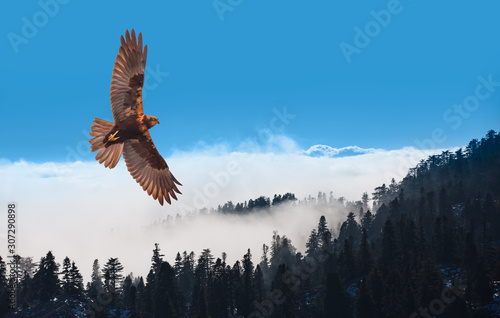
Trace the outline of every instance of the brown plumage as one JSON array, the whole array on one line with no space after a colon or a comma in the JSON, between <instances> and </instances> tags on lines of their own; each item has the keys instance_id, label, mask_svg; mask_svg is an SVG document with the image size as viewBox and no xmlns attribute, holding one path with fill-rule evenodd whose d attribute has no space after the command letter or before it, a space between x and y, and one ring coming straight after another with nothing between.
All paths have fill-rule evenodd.
<instances>
[{"instance_id":1,"label":"brown plumage","mask_svg":"<svg viewBox=\"0 0 500 318\"><path fill-rule=\"evenodd\" d=\"M147 45L143 48L141 32L136 40L135 32L132 28L131 33L126 30L125 37L121 36L121 44L114 66L111 84L110 97L114 123L97 118L94 120L90 135L94 137L90 141L92 151L98 151L96 159L106 167L111 169L117 165L122 153L129 171L133 178L141 185L144 190L162 205L164 201L171 203L171 197L177 200L175 192L181 194L176 185L181 185L172 174L167 164L156 148L148 131L151 128L159 122L157 117L144 115L142 99L142 89L144 82L144 73L147 55Z\"/></svg>"}]
</instances>

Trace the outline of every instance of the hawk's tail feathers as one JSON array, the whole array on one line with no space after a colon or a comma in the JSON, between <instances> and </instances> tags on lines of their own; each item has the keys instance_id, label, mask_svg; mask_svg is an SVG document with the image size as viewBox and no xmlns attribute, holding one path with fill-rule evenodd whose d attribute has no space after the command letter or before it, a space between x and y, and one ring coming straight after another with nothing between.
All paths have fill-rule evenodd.
<instances>
[{"instance_id":1,"label":"hawk's tail feathers","mask_svg":"<svg viewBox=\"0 0 500 318\"><path fill-rule=\"evenodd\" d=\"M94 119L90 135L94 137L88 141L91 145L91 151L93 152L99 150L95 158L100 164L104 162L104 166L111 169L116 166L121 156L123 148L123 143L112 144L107 147L105 146L106 142L105 137L110 132L114 125L112 122L107 121L97 118Z\"/></svg>"}]
</instances>

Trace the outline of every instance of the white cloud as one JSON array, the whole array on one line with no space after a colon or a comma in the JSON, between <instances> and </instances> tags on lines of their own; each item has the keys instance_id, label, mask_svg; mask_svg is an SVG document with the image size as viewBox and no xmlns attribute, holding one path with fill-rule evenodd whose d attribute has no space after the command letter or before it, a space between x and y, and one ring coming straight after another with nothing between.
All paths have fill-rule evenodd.
<instances>
[{"instance_id":1,"label":"white cloud","mask_svg":"<svg viewBox=\"0 0 500 318\"><path fill-rule=\"evenodd\" d=\"M129 175L123 161L112 171L95 162L41 163L0 161L0 201L4 207L10 200L18 203L18 253L23 256L33 256L38 259L51 249L60 263L65 256L74 259L88 280L93 259L98 258L102 264L110 257L119 257L127 273L132 271L137 275L147 275L154 243L159 242L167 260L172 261L176 252L186 250L198 253L204 248L211 248L218 257L222 251L227 252L229 260L241 259L247 248L252 248L255 262L260 258L262 243L268 244L275 229L291 238L294 245L300 250L304 249L305 240L319 219L319 214L296 211L292 214L281 213L274 216L209 218L202 216L163 230L143 230L156 220L206 206L213 207L231 200L235 203L258 197L293 192L299 199L322 192L333 191L335 197L343 196L350 200L358 200L364 191L370 192L378 185L389 182L391 178L401 179L407 171L422 159L441 150L420 150L410 147L392 151L354 149L359 155L345 157L319 156L312 157L291 139L283 136L272 136L267 144L258 146L250 140L231 150L228 146L218 145L186 152L176 151L167 161L177 179L184 185L179 189L184 193L170 206L161 206L144 192ZM0 255L6 256L5 218L0 225L1 240ZM326 218L332 227L345 216L332 215Z\"/></svg>"},{"instance_id":2,"label":"white cloud","mask_svg":"<svg viewBox=\"0 0 500 318\"><path fill-rule=\"evenodd\" d=\"M363 154L374 153L378 151L383 151L383 150L371 148L366 149L355 146L351 146L340 148L334 148L327 145L315 145L307 149L303 153L310 156L320 157L325 156L329 157L342 156L347 156Z\"/></svg>"}]
</instances>

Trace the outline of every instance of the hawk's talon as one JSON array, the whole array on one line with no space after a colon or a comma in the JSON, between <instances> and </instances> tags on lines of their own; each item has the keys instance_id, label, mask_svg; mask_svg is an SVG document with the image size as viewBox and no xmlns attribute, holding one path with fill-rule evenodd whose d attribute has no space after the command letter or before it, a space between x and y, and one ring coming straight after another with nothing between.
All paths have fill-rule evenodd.
<instances>
[{"instance_id":1,"label":"hawk's talon","mask_svg":"<svg viewBox=\"0 0 500 318\"><path fill-rule=\"evenodd\" d=\"M117 130L115 133L108 137L108 141L114 141L119 139L119 137L116 137L115 139L115 137L118 132Z\"/></svg>"}]
</instances>

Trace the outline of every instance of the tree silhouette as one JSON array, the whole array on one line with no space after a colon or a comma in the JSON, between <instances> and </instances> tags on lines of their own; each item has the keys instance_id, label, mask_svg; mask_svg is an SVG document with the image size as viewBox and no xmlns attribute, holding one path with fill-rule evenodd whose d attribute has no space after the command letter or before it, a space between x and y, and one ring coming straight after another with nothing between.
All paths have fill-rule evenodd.
<instances>
[{"instance_id":1,"label":"tree silhouette","mask_svg":"<svg viewBox=\"0 0 500 318\"><path fill-rule=\"evenodd\" d=\"M106 292L110 293L112 300L111 302L115 307L118 303L119 298L121 291L121 285L123 277L122 273L123 269L122 265L117 258L110 257L105 265L103 269L104 283L104 288Z\"/></svg>"}]
</instances>

